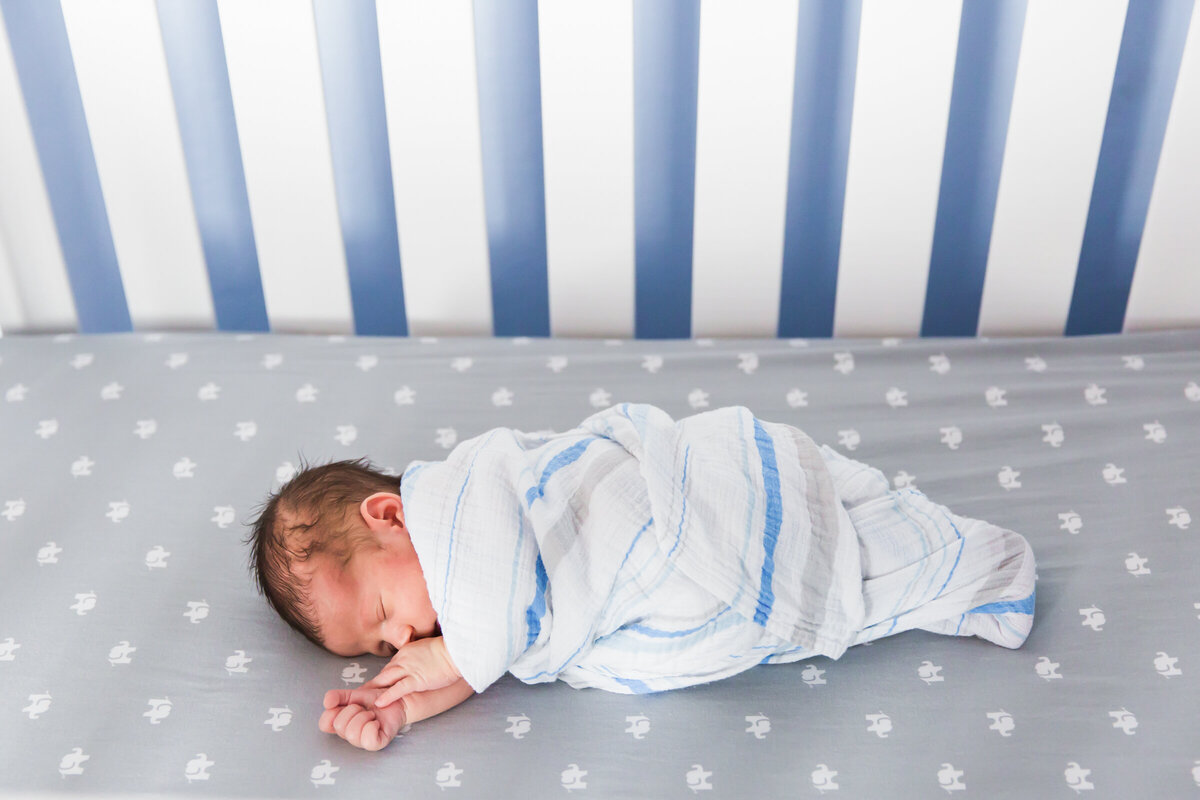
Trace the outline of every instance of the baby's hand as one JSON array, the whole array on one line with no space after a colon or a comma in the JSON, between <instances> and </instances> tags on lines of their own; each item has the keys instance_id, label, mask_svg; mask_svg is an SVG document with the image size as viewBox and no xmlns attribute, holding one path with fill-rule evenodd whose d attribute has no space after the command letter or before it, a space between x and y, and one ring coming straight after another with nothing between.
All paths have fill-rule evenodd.
<instances>
[{"instance_id":1,"label":"baby's hand","mask_svg":"<svg viewBox=\"0 0 1200 800\"><path fill-rule=\"evenodd\" d=\"M401 647L377 676L367 683L365 687L387 687L375 701L376 708L384 709L401 697L410 693L436 690L454 683L462 677L450 658L442 637L438 636L410 641Z\"/></svg>"},{"instance_id":2,"label":"baby's hand","mask_svg":"<svg viewBox=\"0 0 1200 800\"><path fill-rule=\"evenodd\" d=\"M385 708L376 707L375 700L386 690L368 685L361 688L349 690L331 690L326 693L323 701L325 709L319 720L319 730L328 733L335 733L354 746L370 751L382 750L389 743L406 723L405 703L393 703Z\"/></svg>"}]
</instances>

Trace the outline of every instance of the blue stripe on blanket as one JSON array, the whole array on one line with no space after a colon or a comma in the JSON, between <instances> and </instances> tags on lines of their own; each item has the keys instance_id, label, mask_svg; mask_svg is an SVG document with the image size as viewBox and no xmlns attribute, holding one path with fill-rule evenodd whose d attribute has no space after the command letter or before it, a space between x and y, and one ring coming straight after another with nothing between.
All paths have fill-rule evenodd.
<instances>
[{"instance_id":1,"label":"blue stripe on blanket","mask_svg":"<svg viewBox=\"0 0 1200 800\"><path fill-rule=\"evenodd\" d=\"M529 489L526 495L526 504L531 505L534 500L544 496L544 487L555 472L577 461L583 454L591 443L600 438L593 436L580 441L558 453L552 458L543 471L537 486Z\"/></svg>"},{"instance_id":2,"label":"blue stripe on blanket","mask_svg":"<svg viewBox=\"0 0 1200 800\"><path fill-rule=\"evenodd\" d=\"M676 534L675 541L667 555L668 560L672 557L681 539L683 526L687 516L687 497L685 488L690 457L690 444L685 450L685 458L682 478L680 484L683 501L678 528Z\"/></svg>"},{"instance_id":3,"label":"blue stripe on blanket","mask_svg":"<svg viewBox=\"0 0 1200 800\"><path fill-rule=\"evenodd\" d=\"M457 518L463 494L470 480L475 461L478 457L480 451L484 449L494 436L499 432L499 428L486 440L472 458L471 464L464 479L456 500L455 509L451 522L449 540L446 548L447 556L445 572L442 585L442 598L438 613L440 617L445 611L449 581L449 574L454 552L454 536L457 525Z\"/></svg>"},{"instance_id":4,"label":"blue stripe on blanket","mask_svg":"<svg viewBox=\"0 0 1200 800\"><path fill-rule=\"evenodd\" d=\"M763 483L768 496L765 512L764 548L765 550L760 589L754 620L758 625L764 625L770 615L774 601L772 585L774 566L774 553L778 540L782 519L782 507L780 491L780 481L772 439L762 426L756 417L754 421L756 443L762 463Z\"/></svg>"},{"instance_id":5,"label":"blue stripe on blanket","mask_svg":"<svg viewBox=\"0 0 1200 800\"><path fill-rule=\"evenodd\" d=\"M541 626L540 622L546 611L545 593L548 582L548 577L540 553L537 558L536 567L537 588L534 599L526 610L526 617L528 633L526 648L530 647L537 639L540 633Z\"/></svg>"},{"instance_id":6,"label":"blue stripe on blanket","mask_svg":"<svg viewBox=\"0 0 1200 800\"><path fill-rule=\"evenodd\" d=\"M635 694L649 694L655 691L642 682L634 679L629 679L613 676L616 681L623 685L627 686L632 689Z\"/></svg>"},{"instance_id":7,"label":"blue stripe on blanket","mask_svg":"<svg viewBox=\"0 0 1200 800\"><path fill-rule=\"evenodd\" d=\"M506 618L509 627L507 660L510 664L514 659L514 649L512 625L513 613L513 605L518 584L518 568L520 561L519 555L522 551L522 546L525 534L525 516L521 508L517 505L516 512L518 535L510 577L510 589L508 601Z\"/></svg>"},{"instance_id":8,"label":"blue stripe on blanket","mask_svg":"<svg viewBox=\"0 0 1200 800\"><path fill-rule=\"evenodd\" d=\"M1033 614L1034 610L1036 589L1028 596L1018 601L1000 601L979 606L968 611L967 613L981 613L996 614L1012 612L1024 614Z\"/></svg>"},{"instance_id":9,"label":"blue stripe on blanket","mask_svg":"<svg viewBox=\"0 0 1200 800\"><path fill-rule=\"evenodd\" d=\"M639 437L644 440L645 436L646 415L647 413L645 404L641 404L633 410L637 416L636 420L630 417L628 410L631 405L628 403L623 403L620 408L623 415L634 425Z\"/></svg>"},{"instance_id":10,"label":"blue stripe on blanket","mask_svg":"<svg viewBox=\"0 0 1200 800\"><path fill-rule=\"evenodd\" d=\"M638 532L627 551L617 571L618 576L624 567L635 547L642 535L653 523L653 517L651 516Z\"/></svg>"},{"instance_id":11,"label":"blue stripe on blanket","mask_svg":"<svg viewBox=\"0 0 1200 800\"><path fill-rule=\"evenodd\" d=\"M746 563L748 549L753 537L752 533L753 521L757 511L756 494L752 492L747 497L745 512L745 531L742 537L742 546L739 556L742 563ZM739 412L737 416L739 450L741 457L741 466L744 475L748 476L749 460L745 426L745 414ZM736 606L742 595L746 591L748 582L740 581L738 590L731 604Z\"/></svg>"},{"instance_id":12,"label":"blue stripe on blanket","mask_svg":"<svg viewBox=\"0 0 1200 800\"><path fill-rule=\"evenodd\" d=\"M945 588L957 567L966 543L961 533L951 520L951 526L955 529L956 539L960 544L958 553L952 566L950 572L942 586L935 595L930 596L929 591L932 587L933 582L945 563L948 544L941 548L943 557L936 569L930 573L929 584L926 589L924 595L927 599L921 602L928 602L938 597ZM925 567L910 581L903 594L897 600L896 604L892 609L893 614L891 626L885 636L891 634L901 618L910 612L894 613L901 604L909 598L911 590L917 579L925 573ZM925 530L908 520L909 526L918 531L922 541L922 561L929 556L929 543ZM907 489L902 492L898 491L889 492L896 501L909 494L924 496L923 492L913 489ZM926 514L911 503L907 506L933 524L933 520ZM894 507L899 513L904 514L897 503Z\"/></svg>"},{"instance_id":13,"label":"blue stripe on blanket","mask_svg":"<svg viewBox=\"0 0 1200 800\"><path fill-rule=\"evenodd\" d=\"M623 626L624 630L640 633L651 638L676 638L686 636L702 630L708 627L726 613L733 610L727 606L724 610L699 625L692 628L673 631L667 631L643 625L633 624Z\"/></svg>"}]
</instances>

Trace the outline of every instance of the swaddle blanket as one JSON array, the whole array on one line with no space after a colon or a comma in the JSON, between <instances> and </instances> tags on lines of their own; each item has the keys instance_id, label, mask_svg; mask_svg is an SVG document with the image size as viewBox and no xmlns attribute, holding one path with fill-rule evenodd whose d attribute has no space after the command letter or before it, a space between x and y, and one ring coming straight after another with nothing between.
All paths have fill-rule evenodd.
<instances>
[{"instance_id":1,"label":"swaddle blanket","mask_svg":"<svg viewBox=\"0 0 1200 800\"><path fill-rule=\"evenodd\" d=\"M726 677L761 663L781 663L819 654L837 658L851 645L916 627L987 638L1013 648L1023 642L1032 620L1033 554L1019 534L954 515L913 490L890 492L881 473L816 444L797 427L760 420L743 406L724 407L675 421L655 405L625 403L594 414L570 431L531 433L498 427L457 445L444 461L413 461L403 472L401 489L406 521L449 654L471 686L479 693L508 671L527 684L556 680L626 693L669 689Z\"/></svg>"}]
</instances>

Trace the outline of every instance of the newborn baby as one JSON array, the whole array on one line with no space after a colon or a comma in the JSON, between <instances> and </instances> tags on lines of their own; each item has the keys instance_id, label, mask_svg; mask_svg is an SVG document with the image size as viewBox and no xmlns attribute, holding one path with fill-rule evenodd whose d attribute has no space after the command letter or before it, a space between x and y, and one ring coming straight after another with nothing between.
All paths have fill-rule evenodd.
<instances>
[{"instance_id":1,"label":"newborn baby","mask_svg":"<svg viewBox=\"0 0 1200 800\"><path fill-rule=\"evenodd\" d=\"M271 497L254 526L252 556L260 588L287 623L328 652L349 657L370 653L392 660L361 689L328 691L318 727L368 751L384 748L404 725L441 713L509 673L526 683L553 681L623 693L654 692L726 678L759 664L789 663L821 654L836 660L848 647L915 628L951 635L976 636L1004 647L1019 648L1032 628L1036 578L1033 552L1023 537L999 526L954 514L914 489L892 490L881 472L816 444L795 426L758 419L744 406L723 407L676 421L653 405L624 403L594 414L564 434L495 428L457 445L443 461L411 461L398 481L358 459L305 468Z\"/></svg>"},{"instance_id":2,"label":"newborn baby","mask_svg":"<svg viewBox=\"0 0 1200 800\"><path fill-rule=\"evenodd\" d=\"M272 497L254 525L252 555L260 588L283 619L317 645L337 655L350 657L366 654L394 657L377 676L358 689L328 691L318 728L327 733L337 733L353 745L370 751L384 748L403 726L429 717L460 703L475 692L458 672L445 649L436 614L431 604L423 573L404 522L403 500L395 491L399 481L372 468L364 458L305 468ZM366 495L359 503L347 502L350 497Z\"/></svg>"}]
</instances>

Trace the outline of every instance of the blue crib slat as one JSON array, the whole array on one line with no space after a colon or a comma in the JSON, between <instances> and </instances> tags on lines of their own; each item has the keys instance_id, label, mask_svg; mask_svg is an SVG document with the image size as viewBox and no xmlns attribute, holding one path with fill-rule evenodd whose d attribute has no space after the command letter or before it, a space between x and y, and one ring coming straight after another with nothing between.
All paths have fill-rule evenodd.
<instances>
[{"instance_id":1,"label":"blue crib slat","mask_svg":"<svg viewBox=\"0 0 1200 800\"><path fill-rule=\"evenodd\" d=\"M164 47L194 207L206 263L218 329L226 331L270 331L255 242L216 0L158 0L157 6Z\"/></svg>"},{"instance_id":2,"label":"blue crib slat","mask_svg":"<svg viewBox=\"0 0 1200 800\"><path fill-rule=\"evenodd\" d=\"M1027 4L1026 0L976 1L968 0L963 5L938 205L920 336L977 336L984 283Z\"/></svg>"},{"instance_id":3,"label":"blue crib slat","mask_svg":"<svg viewBox=\"0 0 1200 800\"><path fill-rule=\"evenodd\" d=\"M674 0L661 3L635 3L633 7L634 57L635 243L635 339L689 338L691 334L692 267L699 55L700 5L689 0Z\"/></svg>"},{"instance_id":4,"label":"blue crib slat","mask_svg":"<svg viewBox=\"0 0 1200 800\"><path fill-rule=\"evenodd\" d=\"M484 191L486 210L493 309L493 331L496 336L550 336L550 320L546 234L539 45L536 0L474 0L474 15Z\"/></svg>"},{"instance_id":5,"label":"blue crib slat","mask_svg":"<svg viewBox=\"0 0 1200 800\"><path fill-rule=\"evenodd\" d=\"M778 329L778 337L829 337L833 334L840 249L861 11L861 0L823 0L800 3L798 23L784 246Z\"/></svg>"},{"instance_id":6,"label":"blue crib slat","mask_svg":"<svg viewBox=\"0 0 1200 800\"><path fill-rule=\"evenodd\" d=\"M343 236L356 335L408 335L385 108L378 27L374 0L313 0L339 214Z\"/></svg>"},{"instance_id":7,"label":"blue crib slat","mask_svg":"<svg viewBox=\"0 0 1200 800\"><path fill-rule=\"evenodd\" d=\"M133 330L81 98L60 3L41 0L0 0L25 104L63 254L81 333L127 332Z\"/></svg>"},{"instance_id":8,"label":"blue crib slat","mask_svg":"<svg viewBox=\"0 0 1200 800\"><path fill-rule=\"evenodd\" d=\"M1121 332L1152 190L1194 4L1192 0L1131 0L1127 13L1069 313L1064 335L1086 335Z\"/></svg>"}]
</instances>

